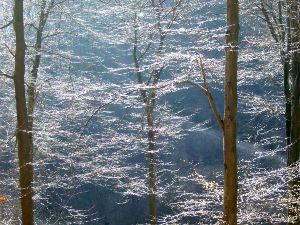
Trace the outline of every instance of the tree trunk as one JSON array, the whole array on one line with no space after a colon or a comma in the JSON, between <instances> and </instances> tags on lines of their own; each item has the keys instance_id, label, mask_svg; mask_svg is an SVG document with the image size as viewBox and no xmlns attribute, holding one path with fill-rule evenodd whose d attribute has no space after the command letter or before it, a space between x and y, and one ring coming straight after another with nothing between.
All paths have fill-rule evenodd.
<instances>
[{"instance_id":1,"label":"tree trunk","mask_svg":"<svg viewBox=\"0 0 300 225\"><path fill-rule=\"evenodd\" d=\"M145 111L147 115L148 135L148 150L149 172L148 176L149 184L149 214L150 224L152 225L156 225L157 223L156 201L156 167L155 146L155 137L154 116L154 109L155 105L156 91L152 90L147 98L147 102L145 107Z\"/></svg>"},{"instance_id":2,"label":"tree trunk","mask_svg":"<svg viewBox=\"0 0 300 225\"><path fill-rule=\"evenodd\" d=\"M36 99L36 83L38 75L38 71L40 66L41 58L41 52L43 33L44 27L46 23L48 15L48 14L49 13L45 12L46 4L46 0L43 0L42 2L40 14L39 19L39 24L37 29L35 45L34 47L35 53L32 69L31 71L30 82L28 86L27 94L28 102L28 126L30 147L33 152L33 118L34 110Z\"/></svg>"},{"instance_id":3,"label":"tree trunk","mask_svg":"<svg viewBox=\"0 0 300 225\"><path fill-rule=\"evenodd\" d=\"M286 129L286 142L288 147L291 143L291 96L290 77L290 55L289 55L291 51L291 37L290 20L288 15L286 19L287 20L287 24L286 41L286 51L284 54L283 59L284 79L284 91L286 103L285 111Z\"/></svg>"},{"instance_id":4,"label":"tree trunk","mask_svg":"<svg viewBox=\"0 0 300 225\"><path fill-rule=\"evenodd\" d=\"M284 91L286 103L285 106L285 117L286 135L286 141L288 147L291 143L291 102L290 95L289 76L289 68L290 68L289 64L289 60L286 55L283 62L284 72Z\"/></svg>"},{"instance_id":5,"label":"tree trunk","mask_svg":"<svg viewBox=\"0 0 300 225\"><path fill-rule=\"evenodd\" d=\"M21 199L22 217L22 225L33 225L33 217L32 184L33 175L32 158L32 152L29 144L28 125L28 118L26 105L25 88L24 76L25 72L25 48L26 48L24 36L23 6L23 0L15 0L14 13L14 28L16 36L16 44L15 67L14 79L15 93L16 102L17 120L17 130L16 132L18 148L19 165L20 177Z\"/></svg>"},{"instance_id":6,"label":"tree trunk","mask_svg":"<svg viewBox=\"0 0 300 225\"><path fill-rule=\"evenodd\" d=\"M155 143L155 134L153 130L149 130L148 133L148 150L149 170L148 178L149 184L149 216L150 224L152 225L156 225L157 223L156 201L156 159L154 149L155 151L154 141Z\"/></svg>"},{"instance_id":7,"label":"tree trunk","mask_svg":"<svg viewBox=\"0 0 300 225\"><path fill-rule=\"evenodd\" d=\"M299 159L300 139L300 105L299 101L300 95L300 54L296 53L297 57L293 63L293 67L295 78L295 82L292 93L292 100L291 123L291 143L288 154L288 164L291 168L291 179L289 182L289 211L288 215L290 224L300 224L300 220L299 216L300 212L299 210L300 208L299 204L300 196L300 190L299 167L298 163Z\"/></svg>"},{"instance_id":8,"label":"tree trunk","mask_svg":"<svg viewBox=\"0 0 300 225\"><path fill-rule=\"evenodd\" d=\"M138 56L138 34L137 27L138 29L137 20L137 15L135 12L134 23L134 41L133 54L132 54L135 70L137 80L139 84L143 84L142 73L140 70L140 68ZM145 90L141 90L141 96L143 100L144 103L146 104L147 99L146 92Z\"/></svg>"},{"instance_id":9,"label":"tree trunk","mask_svg":"<svg viewBox=\"0 0 300 225\"><path fill-rule=\"evenodd\" d=\"M288 166L290 166L290 170L289 191L289 208L288 212L289 220L289 224L300 224L299 211L299 200L300 192L299 187L300 183L299 176L299 163L300 137L300 75L300 27L299 18L298 14L299 6L298 0L289 0L288 10L288 14L290 23L291 35L291 45L292 55L291 62L292 60L291 78L292 82L291 89L291 126L290 128L291 142L290 146L288 150Z\"/></svg>"},{"instance_id":10,"label":"tree trunk","mask_svg":"<svg viewBox=\"0 0 300 225\"><path fill-rule=\"evenodd\" d=\"M148 90L150 91L141 90L141 96L145 105L145 113L147 117L147 121L148 149L148 156L149 168L148 173L149 195L149 220L151 225L157 225L156 195L156 162L155 143L155 134L154 115L154 111L156 104L156 90ZM156 13L157 24L156 25L159 35L160 40L157 48L155 52L156 57L159 59L161 58L161 54L163 50L164 44L165 35L163 32L161 25L161 18L162 2L163 1L159 0L157 4L152 0L152 5ZM138 41L137 20L137 16L135 13L134 22L134 34L133 61L135 69L136 77L139 84L143 84L142 74L140 71L139 59L138 54ZM163 67L158 68L154 68L145 84L148 85L150 84L154 86L158 84L161 74ZM151 44L146 47L144 54L148 51Z\"/></svg>"},{"instance_id":11,"label":"tree trunk","mask_svg":"<svg viewBox=\"0 0 300 225\"><path fill-rule=\"evenodd\" d=\"M237 224L237 202L238 188L237 165L236 135L236 125L237 103L237 70L238 48L239 23L238 16L239 11L238 8L238 0L227 0L227 21L226 52L226 57L225 88L225 92L224 129L224 198L224 224L229 225L233 225Z\"/></svg>"},{"instance_id":12,"label":"tree trunk","mask_svg":"<svg viewBox=\"0 0 300 225\"><path fill-rule=\"evenodd\" d=\"M299 167L298 163L299 159L300 139L300 105L299 101L300 95L300 54L296 52L293 57L292 68L292 74L294 82L292 90L291 113L291 144L288 151L288 164L291 168L291 173L290 171L291 179L289 182L289 210L288 215L290 224L300 224L299 212L300 206L299 207L300 194L300 190Z\"/></svg>"}]
</instances>

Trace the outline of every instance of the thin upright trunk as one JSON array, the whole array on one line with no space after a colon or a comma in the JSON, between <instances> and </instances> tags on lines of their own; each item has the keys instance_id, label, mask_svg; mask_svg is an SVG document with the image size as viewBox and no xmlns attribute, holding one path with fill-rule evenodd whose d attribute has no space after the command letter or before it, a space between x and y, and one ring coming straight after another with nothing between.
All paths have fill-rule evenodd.
<instances>
[{"instance_id":1,"label":"thin upright trunk","mask_svg":"<svg viewBox=\"0 0 300 225\"><path fill-rule=\"evenodd\" d=\"M285 114L286 134L286 142L288 147L291 143L291 97L290 76L290 63L291 41L291 37L290 20L288 15L286 18L287 29L286 27L287 31L288 32L282 33L287 35L286 36L281 43L286 44L286 51L283 55L283 59L284 79L284 91L286 103L285 110ZM280 13L282 19L281 10L280 12Z\"/></svg>"},{"instance_id":2,"label":"thin upright trunk","mask_svg":"<svg viewBox=\"0 0 300 225\"><path fill-rule=\"evenodd\" d=\"M149 216L150 224L152 225L156 225L157 223L156 201L156 163L155 142L155 137L154 116L155 101L156 95L156 90L151 90L148 96L147 95L147 100L145 108L145 112L147 116L148 134L148 150L149 172L148 176L149 184Z\"/></svg>"},{"instance_id":3,"label":"thin upright trunk","mask_svg":"<svg viewBox=\"0 0 300 225\"><path fill-rule=\"evenodd\" d=\"M289 182L289 211L288 209L289 224L300 224L300 219L299 215L300 211L300 190L299 167L299 160L300 138L300 106L299 102L300 94L300 64L297 59L293 59L292 68L293 66L292 72L295 77L294 84L292 92L291 109L291 122L290 127L291 131L290 133L291 137L291 141L290 146L288 152L288 165L291 169L290 174L291 179Z\"/></svg>"},{"instance_id":4,"label":"thin upright trunk","mask_svg":"<svg viewBox=\"0 0 300 225\"><path fill-rule=\"evenodd\" d=\"M147 117L147 121L148 149L148 154L149 168L148 172L149 192L149 220L151 225L157 224L156 199L156 160L155 145L156 137L154 112L156 105L156 100L157 94L155 89L151 90L141 90L141 96L145 105L145 114ZM156 86L160 79L163 68L165 68L158 63L149 75L148 79L143 80L142 73L140 70L140 61L149 50L151 46L156 45L151 41L145 48L143 53L138 52L138 27L137 16L135 13L134 22L134 29L133 50L132 54L136 77L139 84L143 84L147 85ZM155 51L155 56L159 61L164 48L164 40L166 36L165 31L162 26L162 16L164 4L164 0L151 0L151 5L155 13L156 18L156 30L159 36L159 40L158 45ZM171 12L172 18L170 22L166 26L168 30L171 27L176 18L176 12L178 7L180 6L181 0L178 0L173 8ZM150 36L152 40L152 35L150 35Z\"/></svg>"},{"instance_id":5,"label":"thin upright trunk","mask_svg":"<svg viewBox=\"0 0 300 225\"><path fill-rule=\"evenodd\" d=\"M147 117L147 125L148 129L147 133L148 137L148 170L149 204L149 221L151 225L157 225L156 199L156 168L155 145L155 141L154 118L153 114L155 105L155 99L156 95L155 90L151 91L147 96L147 90L141 90L141 95L143 102L145 105L145 113ZM137 34L138 36L137 29L137 17L135 14L134 27L134 40L133 55L132 53L135 70L137 81L139 84L143 84L142 73L140 69L138 54L138 39ZM152 74L149 79L149 81L151 80Z\"/></svg>"},{"instance_id":6,"label":"thin upright trunk","mask_svg":"<svg viewBox=\"0 0 300 225\"><path fill-rule=\"evenodd\" d=\"M300 206L299 207L300 193L299 167L298 165L299 161L300 141L300 102L299 104L300 96L300 31L300 26L298 12L299 8L299 4L297 0L289 0L288 14L290 23L291 35L291 46L292 54L291 63L292 61L291 76L292 83L291 92L291 128L290 126L291 134L291 142L290 146L288 150L288 164L293 170L291 173L291 179L289 182L289 208L288 212L289 220L289 224L300 224L299 212Z\"/></svg>"},{"instance_id":7,"label":"thin upright trunk","mask_svg":"<svg viewBox=\"0 0 300 225\"><path fill-rule=\"evenodd\" d=\"M293 67L295 78L295 83L292 91L291 124L291 143L288 154L288 165L291 166L292 171L291 174L292 179L289 182L289 203L290 201L289 210L289 220L290 224L300 224L300 216L299 218L300 210L300 189L299 166L299 160L300 138L300 106L299 102L300 96L300 69L299 52L297 58L293 63Z\"/></svg>"},{"instance_id":8,"label":"thin upright trunk","mask_svg":"<svg viewBox=\"0 0 300 225\"><path fill-rule=\"evenodd\" d=\"M134 65L135 69L136 77L139 84L143 84L142 73L140 70L139 60L138 55L138 39L137 22L137 15L135 12L134 23L134 40L133 55L132 53ZM141 96L144 102L145 104L147 100L146 94L146 92L145 90L141 90Z\"/></svg>"},{"instance_id":9,"label":"thin upright trunk","mask_svg":"<svg viewBox=\"0 0 300 225\"><path fill-rule=\"evenodd\" d=\"M148 155L149 163L149 214L150 224L152 225L156 225L157 223L156 196L156 164L155 153L150 153L150 151ZM151 149L151 151L154 151L154 149Z\"/></svg>"},{"instance_id":10,"label":"thin upright trunk","mask_svg":"<svg viewBox=\"0 0 300 225\"><path fill-rule=\"evenodd\" d=\"M16 36L16 44L15 67L14 79L15 93L16 102L17 120L17 137L18 151L19 163L20 179L21 197L22 219L22 225L33 225L33 202L32 197L33 193L32 188L33 171L32 162L32 153L29 142L28 127L28 118L26 105L25 88L24 73L25 75L25 48L26 48L24 36L23 6L23 0L15 0L14 13L14 28Z\"/></svg>"},{"instance_id":11,"label":"thin upright trunk","mask_svg":"<svg viewBox=\"0 0 300 225\"><path fill-rule=\"evenodd\" d=\"M145 111L147 115L148 135L148 150L149 172L149 207L150 225L157 225L157 220L156 197L156 162L155 143L155 134L154 115L154 111L156 104L156 98L157 94L155 89L149 91L149 93L145 99L146 106L145 107ZM164 47L164 43L165 35L163 32L161 25L162 2L161 0L156 4L154 0L152 0L152 5L156 12L156 16L157 24L156 23L158 33L160 38L158 47L155 53L157 58L160 59ZM147 85L151 83L153 86L157 85L160 79L161 74L163 67L155 68L150 75Z\"/></svg>"},{"instance_id":12,"label":"thin upright trunk","mask_svg":"<svg viewBox=\"0 0 300 225\"><path fill-rule=\"evenodd\" d=\"M289 63L289 59L285 57L283 65L284 69L284 90L286 103L285 104L285 123L286 137L286 141L288 147L291 143L291 101L290 96L289 77L289 67L290 69Z\"/></svg>"},{"instance_id":13,"label":"thin upright trunk","mask_svg":"<svg viewBox=\"0 0 300 225\"><path fill-rule=\"evenodd\" d=\"M147 107L146 105L147 115L147 121L149 130L148 131L148 151L149 171L148 177L149 187L149 216L150 224L152 225L156 225L157 223L156 201L156 166L155 147L155 133L153 121L153 107L152 103L149 104L152 104Z\"/></svg>"},{"instance_id":14,"label":"thin upright trunk","mask_svg":"<svg viewBox=\"0 0 300 225\"><path fill-rule=\"evenodd\" d=\"M227 0L227 23L226 50L226 57L225 88L225 96L224 125L224 196L224 224L229 225L233 225L237 224L237 204L238 188L237 165L236 135L237 94L237 70L238 48L239 22L238 16L239 10L238 0Z\"/></svg>"},{"instance_id":15,"label":"thin upright trunk","mask_svg":"<svg viewBox=\"0 0 300 225\"><path fill-rule=\"evenodd\" d=\"M260 9L264 17L264 20L268 26L269 31L275 42L280 43L282 47L286 45L286 49L280 51L282 60L283 70L284 91L286 103L285 106L285 116L286 138L286 142L288 147L291 143L291 93L289 81L290 77L290 56L289 56L291 48L291 37L289 17L286 17L287 24L286 29L283 22L283 10L286 6L283 0L278 1L278 17L276 13L266 9L267 4L265 0L261 0L261 7ZM273 22L275 21L270 18L278 18L278 24Z\"/></svg>"},{"instance_id":16,"label":"thin upright trunk","mask_svg":"<svg viewBox=\"0 0 300 225\"><path fill-rule=\"evenodd\" d=\"M300 40L300 24L298 20L298 0L289 0L289 9L288 11L290 24L291 34L291 53L292 51L291 62L292 64L290 73L292 82L291 89L291 131L291 148L289 149L288 160L288 165L295 163L299 159L300 131L300 115L299 107L300 107L299 101L300 99Z\"/></svg>"},{"instance_id":17,"label":"thin upright trunk","mask_svg":"<svg viewBox=\"0 0 300 225\"><path fill-rule=\"evenodd\" d=\"M41 58L41 53L43 33L45 25L47 20L48 14L45 10L46 10L46 0L43 0L42 2L40 14L39 19L39 24L37 28L36 39L34 48L35 52L35 56L34 56L32 69L31 71L30 82L28 86L27 94L28 104L28 128L29 134L30 148L33 149L33 119L34 109L36 101L36 84L38 75L38 71L40 66ZM53 4L54 0L49 4Z\"/></svg>"},{"instance_id":18,"label":"thin upright trunk","mask_svg":"<svg viewBox=\"0 0 300 225\"><path fill-rule=\"evenodd\" d=\"M155 138L154 115L154 111L156 103L156 90L151 90L147 98L145 110L147 115L147 123L149 131L148 132L148 140L149 144L148 149L149 171L149 202L150 224L153 225L157 225L156 198L156 159L154 149L155 151ZM159 2L159 7L156 7L157 19L157 28L160 35L160 39L158 48L156 51L156 56L160 59L164 44L163 40L164 40L165 36L163 33L161 26L161 18L162 2ZM161 74L163 67L159 68L155 68L151 73L149 81L152 79L152 84L153 86L157 85L160 79ZM154 7L154 1L152 1L153 5Z\"/></svg>"}]
</instances>

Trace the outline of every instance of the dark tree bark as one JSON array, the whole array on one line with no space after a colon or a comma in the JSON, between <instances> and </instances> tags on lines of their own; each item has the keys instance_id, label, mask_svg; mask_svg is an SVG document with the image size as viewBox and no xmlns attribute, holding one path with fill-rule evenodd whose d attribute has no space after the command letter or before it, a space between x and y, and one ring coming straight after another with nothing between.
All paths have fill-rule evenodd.
<instances>
[{"instance_id":1,"label":"dark tree bark","mask_svg":"<svg viewBox=\"0 0 300 225\"><path fill-rule=\"evenodd\" d=\"M291 178L289 182L289 208L288 212L289 220L289 224L300 224L299 209L300 191L299 166L300 136L300 70L300 36L299 9L299 2L296 0L288 0L288 14L290 23L291 35L291 49L292 53L291 60L291 78L292 82L291 93L291 142L290 146L288 150L288 166L290 166L292 171L291 174Z\"/></svg>"},{"instance_id":2,"label":"dark tree bark","mask_svg":"<svg viewBox=\"0 0 300 225\"><path fill-rule=\"evenodd\" d=\"M267 9L268 4L269 5L267 0L260 0L260 9L264 17L264 20L268 26L269 31L275 42L281 44L282 48L280 51L283 70L284 93L286 102L285 105L285 118L286 138L286 142L288 147L291 143L291 97L290 76L290 62L291 42L290 21L287 15L286 20L287 27L285 29L283 20L284 16L283 11L288 5L285 1L278 1L278 5L277 9Z\"/></svg>"},{"instance_id":3,"label":"dark tree bark","mask_svg":"<svg viewBox=\"0 0 300 225\"><path fill-rule=\"evenodd\" d=\"M289 206L288 215L290 224L299 224L299 170L297 166L297 162L299 159L299 151L300 145L299 141L300 135L300 111L299 107L300 81L300 69L299 65L300 55L299 51L300 47L299 43L300 39L299 20L299 4L297 0L278 1L278 19L276 13L265 9L267 5L266 0L261 0L261 10L268 25L270 33L275 41L286 47L286 49L281 51L281 55L284 75L283 79L284 83L284 91L286 103L285 112L286 141L288 148L287 164L290 168L289 197ZM283 26L283 9L286 9L286 32ZM270 18L274 18L272 22Z\"/></svg>"},{"instance_id":4,"label":"dark tree bark","mask_svg":"<svg viewBox=\"0 0 300 225\"><path fill-rule=\"evenodd\" d=\"M32 160L32 149L30 148L28 128L28 117L26 104L24 76L25 72L25 50L26 48L24 34L23 7L23 0L15 0L14 13L14 27L16 38L15 70L14 75L15 96L16 100L17 122L17 131L16 131L18 151L19 163L20 179L21 197L22 219L22 225L33 225L33 202L32 197L33 193L32 188L33 171Z\"/></svg>"},{"instance_id":5,"label":"dark tree bark","mask_svg":"<svg viewBox=\"0 0 300 225\"><path fill-rule=\"evenodd\" d=\"M225 106L224 113L224 185L224 224L229 225L237 224L237 204L238 186L237 167L236 132L237 122L236 124L237 106L237 71L238 47L239 25L239 5L238 0L227 0L227 20L226 47L226 66L224 88L225 95L224 102Z\"/></svg>"}]
</instances>

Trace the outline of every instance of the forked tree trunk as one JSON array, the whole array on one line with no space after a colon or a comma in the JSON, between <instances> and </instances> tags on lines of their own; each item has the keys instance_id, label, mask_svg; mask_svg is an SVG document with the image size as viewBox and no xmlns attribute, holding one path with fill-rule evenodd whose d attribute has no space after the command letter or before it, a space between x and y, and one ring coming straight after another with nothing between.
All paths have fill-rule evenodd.
<instances>
[{"instance_id":1,"label":"forked tree trunk","mask_svg":"<svg viewBox=\"0 0 300 225\"><path fill-rule=\"evenodd\" d=\"M224 224L229 225L233 225L237 224L237 204L238 188L237 165L236 135L237 94L237 70L238 48L239 22L238 13L239 13L238 0L227 0L227 17L226 50L226 67L224 88L225 96L224 103L225 101L224 118L224 188Z\"/></svg>"},{"instance_id":2,"label":"forked tree trunk","mask_svg":"<svg viewBox=\"0 0 300 225\"><path fill-rule=\"evenodd\" d=\"M15 67L14 77L15 95L16 100L17 122L17 131L16 131L18 151L19 163L20 180L21 196L22 220L22 225L33 225L33 218L32 183L33 174L32 159L32 153L29 142L28 127L28 118L26 105L25 88L24 76L25 72L25 48L26 48L24 36L23 6L23 0L15 0L14 13L14 27L16 38L16 44Z\"/></svg>"},{"instance_id":3,"label":"forked tree trunk","mask_svg":"<svg viewBox=\"0 0 300 225\"><path fill-rule=\"evenodd\" d=\"M157 220L156 197L156 162L155 143L156 139L155 135L154 112L156 105L156 90L141 90L141 96L145 105L145 113L147 118L147 122L148 150L148 161L149 165L148 172L149 198L149 221L151 225L155 225L159 222ZM157 24L156 25L158 33L160 38L158 46L155 52L156 57L160 59L164 46L165 35L162 30L161 23L161 15L162 5L163 1L159 0L157 3L153 0L151 2L154 9L156 13ZM140 72L140 69L138 53L138 41L137 20L137 16L135 13L134 22L134 38L133 59L135 70L136 77L139 84L143 84L144 82L142 78L142 72ZM151 73L148 79L148 81L144 84L148 85L150 84L154 86L158 84L161 74L163 67L160 68L155 68ZM145 50L144 54L148 51L151 44L148 44Z\"/></svg>"}]
</instances>

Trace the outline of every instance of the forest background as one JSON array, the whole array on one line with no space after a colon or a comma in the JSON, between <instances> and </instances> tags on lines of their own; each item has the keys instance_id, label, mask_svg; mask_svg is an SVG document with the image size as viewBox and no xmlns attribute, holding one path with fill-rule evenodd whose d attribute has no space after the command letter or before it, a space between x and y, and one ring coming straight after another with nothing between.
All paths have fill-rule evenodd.
<instances>
[{"instance_id":1,"label":"forest background","mask_svg":"<svg viewBox=\"0 0 300 225\"><path fill-rule=\"evenodd\" d=\"M224 83L226 59L226 32L230 26L226 26L226 1L181 0L137 1L82 1L48 0L24 1L11 1L5 0L0 3L0 52L1 56L0 99L1 117L0 121L1 161L1 196L8 199L0 204L0 217L4 224L14 224L21 220L26 224L66 224L217 224L223 220L223 167L222 133L216 111L223 116L224 100ZM250 1L244 0L239 2L239 30L237 142L238 164L238 224L252 224L297 223L299 206L299 136L293 127L298 124L297 106L300 77L297 73L298 45L298 2L293 0L281 1ZM27 115L26 130L20 127L25 116L19 116L15 98L20 90L16 62L23 53L24 69L23 98ZM28 150L20 151L20 141L25 133ZM24 27L24 41L18 34Z\"/></svg>"}]
</instances>

